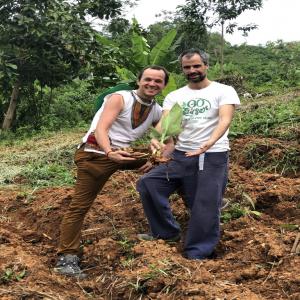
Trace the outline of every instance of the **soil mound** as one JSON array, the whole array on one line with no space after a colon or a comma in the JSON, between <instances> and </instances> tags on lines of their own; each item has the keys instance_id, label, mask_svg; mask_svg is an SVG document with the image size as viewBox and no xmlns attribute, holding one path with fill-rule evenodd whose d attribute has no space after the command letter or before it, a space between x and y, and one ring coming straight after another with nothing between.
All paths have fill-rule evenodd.
<instances>
[{"instance_id":1,"label":"soil mound","mask_svg":"<svg viewBox=\"0 0 300 300\"><path fill-rule=\"evenodd\" d=\"M73 187L40 189L28 194L16 189L0 189L0 273L0 299L187 299L300 299L300 256L291 252L298 234L300 221L299 204L300 179L269 173L258 173L236 159L238 153L233 153L233 158L230 168L230 180L226 194L227 206L223 212L222 236L213 259L200 261L190 261L182 257L182 242L168 244L161 240L142 242L137 239L136 234L149 230L135 186L138 174L133 172L121 171L113 175L95 202L85 221L83 233L82 249L83 253L82 267L89 276L82 280L57 275L52 270L56 260L56 250L59 234L59 226L63 214L72 198ZM188 218L188 213L180 196L174 195L171 201L172 209L183 230L182 241Z\"/></svg>"}]
</instances>

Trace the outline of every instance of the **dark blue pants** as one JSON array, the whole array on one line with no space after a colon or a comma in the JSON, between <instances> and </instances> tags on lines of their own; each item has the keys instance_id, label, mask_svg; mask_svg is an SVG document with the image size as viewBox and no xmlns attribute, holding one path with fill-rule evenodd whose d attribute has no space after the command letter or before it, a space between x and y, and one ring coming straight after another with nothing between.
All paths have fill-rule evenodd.
<instances>
[{"instance_id":1,"label":"dark blue pants","mask_svg":"<svg viewBox=\"0 0 300 300\"><path fill-rule=\"evenodd\" d=\"M208 257L213 251L219 240L220 234L220 208L227 181L228 169L228 152L205 153L204 157L203 170L199 170L199 156L191 157L186 157L184 152L175 150L173 154L173 158L169 163L160 165L141 177L137 184L137 189L140 194L144 210L153 236L164 239L172 238L180 233L180 228L171 211L168 197L177 190L180 189L183 194L184 199L191 213L188 225L184 248L184 254L187 258L194 259L202 259Z\"/></svg>"}]
</instances>

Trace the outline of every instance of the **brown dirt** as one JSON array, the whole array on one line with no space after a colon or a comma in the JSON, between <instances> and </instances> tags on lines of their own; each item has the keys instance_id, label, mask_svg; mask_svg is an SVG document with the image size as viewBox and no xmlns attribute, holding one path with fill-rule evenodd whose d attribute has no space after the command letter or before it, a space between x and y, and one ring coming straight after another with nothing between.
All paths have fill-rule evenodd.
<instances>
[{"instance_id":1,"label":"brown dirt","mask_svg":"<svg viewBox=\"0 0 300 300\"><path fill-rule=\"evenodd\" d=\"M82 265L89 277L83 280L59 276L52 271L56 258L56 248L59 235L59 225L63 214L72 198L73 188L47 188L25 193L18 187L0 189L0 277L0 299L184 299L300 299L300 256L290 253L299 230L300 221L299 204L300 179L268 173L257 173L233 159L231 165L230 180L225 198L232 203L237 203L251 210L251 202L255 203L255 210L262 213L260 217L252 213L222 224L222 238L216 250L216 258L202 261L189 261L182 257L182 243L168 244L163 241L139 242L135 234L147 231L147 224L134 186L139 174L132 172L118 172L112 177L98 197L86 218L83 233L83 255ZM184 230L189 217L180 196L173 196L171 202L174 213ZM239 149L246 141L241 139L235 141L235 148ZM232 158L238 157L233 151Z\"/></svg>"}]
</instances>

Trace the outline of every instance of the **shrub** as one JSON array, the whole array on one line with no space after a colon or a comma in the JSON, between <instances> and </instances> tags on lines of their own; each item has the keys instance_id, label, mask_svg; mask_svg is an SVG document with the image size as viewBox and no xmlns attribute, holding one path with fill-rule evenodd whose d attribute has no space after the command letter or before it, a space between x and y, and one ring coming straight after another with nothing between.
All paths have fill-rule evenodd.
<instances>
[{"instance_id":1,"label":"shrub","mask_svg":"<svg viewBox=\"0 0 300 300\"><path fill-rule=\"evenodd\" d=\"M89 91L90 86L88 82L79 80L74 80L71 84L52 90L46 86L43 90L43 94L41 97L41 92L37 92L33 97L31 93L25 93L22 98L22 101L18 107L16 120L13 127L14 132L19 130L24 127L27 131L31 131L44 129L52 131L68 128L77 127L90 122L93 116L96 96L97 95Z\"/></svg>"}]
</instances>

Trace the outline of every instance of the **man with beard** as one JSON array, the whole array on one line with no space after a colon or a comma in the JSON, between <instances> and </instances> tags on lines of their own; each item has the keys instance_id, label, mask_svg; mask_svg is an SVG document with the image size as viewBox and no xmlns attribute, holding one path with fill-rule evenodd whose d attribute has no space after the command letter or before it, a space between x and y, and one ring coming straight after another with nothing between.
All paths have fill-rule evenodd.
<instances>
[{"instance_id":1,"label":"man with beard","mask_svg":"<svg viewBox=\"0 0 300 300\"><path fill-rule=\"evenodd\" d=\"M183 52L179 58L183 72L189 84L168 94L163 102L163 115L167 115L171 108L177 103L183 108L183 130L179 135L170 161L166 164L162 164L140 178L137 185L141 198L146 217L150 226L151 234L138 234L140 240L162 239L168 241L178 241L180 237L180 228L171 211L168 197L179 188L190 212L190 218L188 224L184 245L184 256L189 259L203 259L211 257L220 238L220 212L223 196L227 182L229 141L227 136L236 106L240 103L237 93L232 87L212 81L207 78L208 62L208 55L204 52L197 49L190 49ZM173 141L169 140L166 145L162 145L156 140L151 140L152 149L162 149L165 156ZM156 128L160 130L160 122Z\"/></svg>"}]
</instances>

